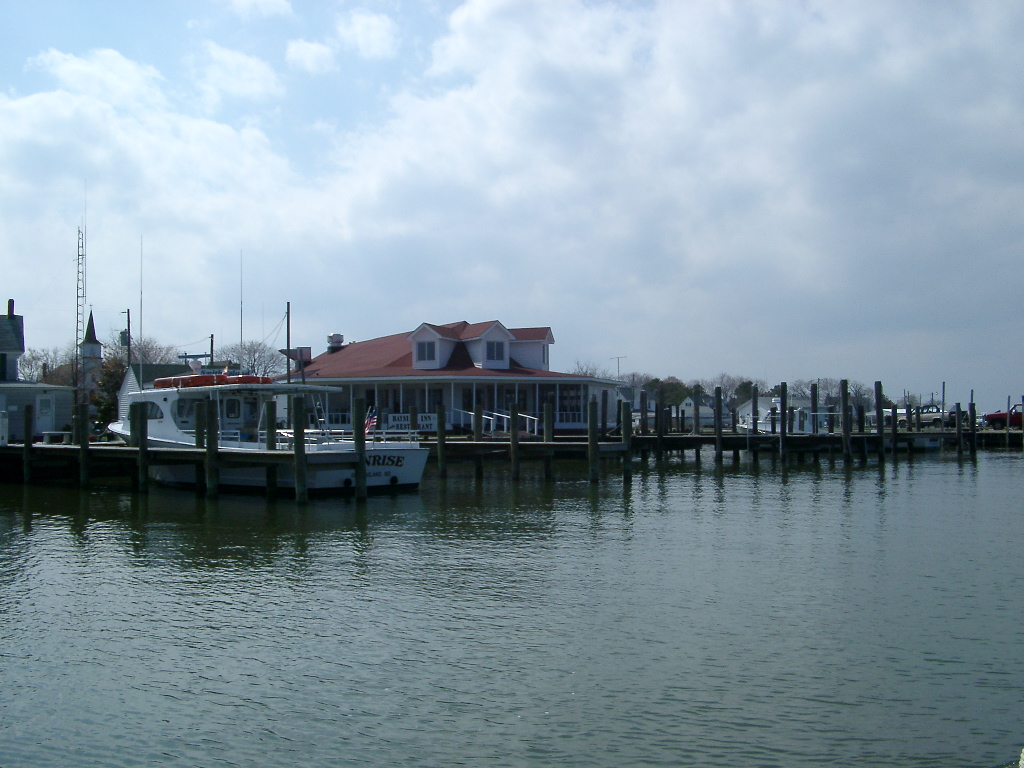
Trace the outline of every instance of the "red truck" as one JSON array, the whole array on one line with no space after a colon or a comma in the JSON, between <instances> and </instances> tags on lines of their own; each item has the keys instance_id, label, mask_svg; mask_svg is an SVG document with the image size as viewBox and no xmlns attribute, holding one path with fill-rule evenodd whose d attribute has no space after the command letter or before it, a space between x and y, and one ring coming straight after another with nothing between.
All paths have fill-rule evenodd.
<instances>
[{"instance_id":1,"label":"red truck","mask_svg":"<svg viewBox=\"0 0 1024 768\"><path fill-rule=\"evenodd\" d=\"M984 418L987 425L995 429L1005 429L1008 423L1010 427L1021 428L1022 422L1022 404L1018 403L1010 408L1009 414L1003 411L985 414Z\"/></svg>"}]
</instances>

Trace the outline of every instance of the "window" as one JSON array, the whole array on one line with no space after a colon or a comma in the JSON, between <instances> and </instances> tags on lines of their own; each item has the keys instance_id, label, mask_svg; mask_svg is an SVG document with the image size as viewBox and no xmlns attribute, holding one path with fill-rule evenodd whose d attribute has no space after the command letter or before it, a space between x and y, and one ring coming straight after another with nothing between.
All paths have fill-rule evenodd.
<instances>
[{"instance_id":1,"label":"window","mask_svg":"<svg viewBox=\"0 0 1024 768\"><path fill-rule=\"evenodd\" d=\"M434 361L436 353L435 350L435 342L431 341L427 342L417 342L417 361L422 362Z\"/></svg>"},{"instance_id":2,"label":"window","mask_svg":"<svg viewBox=\"0 0 1024 768\"><path fill-rule=\"evenodd\" d=\"M223 419L238 419L240 415L241 409L240 401L236 398L229 398L221 403L222 415Z\"/></svg>"},{"instance_id":3,"label":"window","mask_svg":"<svg viewBox=\"0 0 1024 768\"><path fill-rule=\"evenodd\" d=\"M549 361L548 356L549 350L546 344L542 346L542 360L544 365L548 365Z\"/></svg>"},{"instance_id":4,"label":"window","mask_svg":"<svg viewBox=\"0 0 1024 768\"><path fill-rule=\"evenodd\" d=\"M489 361L499 361L505 359L504 342L500 341L488 341L486 344L486 359Z\"/></svg>"},{"instance_id":5,"label":"window","mask_svg":"<svg viewBox=\"0 0 1024 768\"><path fill-rule=\"evenodd\" d=\"M149 420L158 420L163 419L164 415L162 410L156 402L146 401L146 418Z\"/></svg>"}]
</instances>

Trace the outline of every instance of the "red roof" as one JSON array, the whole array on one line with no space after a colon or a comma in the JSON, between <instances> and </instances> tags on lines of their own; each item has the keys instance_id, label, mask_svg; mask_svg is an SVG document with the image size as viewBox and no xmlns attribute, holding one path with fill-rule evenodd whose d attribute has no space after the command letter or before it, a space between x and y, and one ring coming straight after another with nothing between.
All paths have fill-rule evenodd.
<instances>
[{"instance_id":1,"label":"red roof","mask_svg":"<svg viewBox=\"0 0 1024 768\"><path fill-rule=\"evenodd\" d=\"M511 355L509 369L480 368L474 365L464 341L476 338L497 321L471 324L463 321L444 325L426 324L441 337L456 341L455 347L446 365L439 369L418 369L413 367L411 332L400 333L366 341L351 343L334 352L326 352L316 357L305 367L306 380L321 378L439 377L462 376L485 377L556 377L581 378L577 375L523 367ZM508 329L516 341L542 341L550 337L550 327Z\"/></svg>"}]
</instances>

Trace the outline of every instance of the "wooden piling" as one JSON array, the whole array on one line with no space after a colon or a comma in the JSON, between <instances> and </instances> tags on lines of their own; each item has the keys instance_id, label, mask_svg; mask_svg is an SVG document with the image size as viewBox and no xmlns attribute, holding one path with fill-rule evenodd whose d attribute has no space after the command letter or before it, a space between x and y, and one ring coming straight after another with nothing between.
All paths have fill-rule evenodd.
<instances>
[{"instance_id":1,"label":"wooden piling","mask_svg":"<svg viewBox=\"0 0 1024 768\"><path fill-rule=\"evenodd\" d=\"M714 409L715 453L715 464L723 464L723 398L721 386L716 386L714 392Z\"/></svg>"},{"instance_id":2,"label":"wooden piling","mask_svg":"<svg viewBox=\"0 0 1024 768\"><path fill-rule=\"evenodd\" d=\"M599 482L599 457L597 400L592 398L588 403L588 453L589 475L590 483L595 484Z\"/></svg>"},{"instance_id":3,"label":"wooden piling","mask_svg":"<svg viewBox=\"0 0 1024 768\"><path fill-rule=\"evenodd\" d=\"M305 406L305 397L301 395L294 395L291 400L290 414L293 437L293 465L295 500L299 504L304 504L308 502L308 471L305 446L305 429L307 421Z\"/></svg>"},{"instance_id":4,"label":"wooden piling","mask_svg":"<svg viewBox=\"0 0 1024 768\"><path fill-rule=\"evenodd\" d=\"M195 430L194 439L195 447L201 449L205 449L206 441L206 407L197 407L195 411Z\"/></svg>"},{"instance_id":5,"label":"wooden piling","mask_svg":"<svg viewBox=\"0 0 1024 768\"><path fill-rule=\"evenodd\" d=\"M517 402L510 403L510 454L511 478L514 482L518 482L520 478L520 445L518 424L519 422L519 407Z\"/></svg>"},{"instance_id":6,"label":"wooden piling","mask_svg":"<svg viewBox=\"0 0 1024 768\"><path fill-rule=\"evenodd\" d=\"M608 390L604 388L601 392L601 396L600 419L601 423L600 436L601 440L607 439L608 431ZM659 403L659 407L663 404Z\"/></svg>"},{"instance_id":7,"label":"wooden piling","mask_svg":"<svg viewBox=\"0 0 1024 768\"><path fill-rule=\"evenodd\" d=\"M139 410L142 405L142 402L130 402L128 408L129 427L128 444L131 447L138 447L139 441L138 433L139 425Z\"/></svg>"},{"instance_id":8,"label":"wooden piling","mask_svg":"<svg viewBox=\"0 0 1024 768\"><path fill-rule=\"evenodd\" d=\"M894 405L891 409L891 423L890 436L891 450L894 458L897 450L898 432L898 416L897 409ZM909 451L909 443L908 445L908 453Z\"/></svg>"},{"instance_id":9,"label":"wooden piling","mask_svg":"<svg viewBox=\"0 0 1024 768\"><path fill-rule=\"evenodd\" d=\"M856 414L857 433L863 437L866 433L866 411L863 404L859 403L855 406ZM866 438L859 439L859 459L862 464L866 464L868 457L868 442Z\"/></svg>"},{"instance_id":10,"label":"wooden piling","mask_svg":"<svg viewBox=\"0 0 1024 768\"><path fill-rule=\"evenodd\" d=\"M264 445L265 449L273 451L277 449L277 403L272 399L268 399L264 404L264 421L266 425ZM275 496L277 489L277 465L273 463L268 463L265 472L266 492L268 497Z\"/></svg>"},{"instance_id":11,"label":"wooden piling","mask_svg":"<svg viewBox=\"0 0 1024 768\"><path fill-rule=\"evenodd\" d=\"M842 448L844 463L848 464L852 463L851 438L851 423L849 405L849 391L848 380L843 379L840 383Z\"/></svg>"},{"instance_id":12,"label":"wooden piling","mask_svg":"<svg viewBox=\"0 0 1024 768\"><path fill-rule=\"evenodd\" d=\"M194 439L195 447L205 451L206 443L206 409L202 402L199 402L195 410L195 422ZM194 468L195 486L194 491L197 496L205 496L206 492L205 459L205 453L204 455L204 461L195 463Z\"/></svg>"},{"instance_id":13,"label":"wooden piling","mask_svg":"<svg viewBox=\"0 0 1024 768\"><path fill-rule=\"evenodd\" d=\"M884 411L882 381L874 381L874 393L876 417L876 448L880 461L884 456L885 446L884 431Z\"/></svg>"},{"instance_id":14,"label":"wooden piling","mask_svg":"<svg viewBox=\"0 0 1024 768\"><path fill-rule=\"evenodd\" d=\"M418 433L419 427L419 414L418 407L413 403L409 408L409 423L410 439L413 439L413 435ZM383 426L383 421L380 422Z\"/></svg>"},{"instance_id":15,"label":"wooden piling","mask_svg":"<svg viewBox=\"0 0 1024 768\"><path fill-rule=\"evenodd\" d=\"M483 407L482 403L478 401L474 405L473 419L472 423L473 435L473 439L476 443L482 441L483 437Z\"/></svg>"},{"instance_id":16,"label":"wooden piling","mask_svg":"<svg viewBox=\"0 0 1024 768\"><path fill-rule=\"evenodd\" d=\"M646 436L648 432L647 413L648 415L648 396L646 391L642 390L640 393L640 434Z\"/></svg>"},{"instance_id":17,"label":"wooden piling","mask_svg":"<svg viewBox=\"0 0 1024 768\"><path fill-rule=\"evenodd\" d=\"M483 439L483 404L479 401L474 402L473 425L473 441L480 443ZM475 475L478 479L483 477L483 456L479 454L474 457L475 467Z\"/></svg>"},{"instance_id":18,"label":"wooden piling","mask_svg":"<svg viewBox=\"0 0 1024 768\"><path fill-rule=\"evenodd\" d=\"M781 422L779 436L779 455L784 464L787 459L787 437L790 425L788 398L788 382L780 382L780 400Z\"/></svg>"},{"instance_id":19,"label":"wooden piling","mask_svg":"<svg viewBox=\"0 0 1024 768\"><path fill-rule=\"evenodd\" d=\"M748 431L753 434L757 434L759 430L758 428L759 414L759 391L757 386L752 387L751 420L750 427Z\"/></svg>"},{"instance_id":20,"label":"wooden piling","mask_svg":"<svg viewBox=\"0 0 1024 768\"><path fill-rule=\"evenodd\" d=\"M219 422L218 405L216 401L208 398L205 402L206 423L205 450L205 461L204 465L206 485L206 496L212 498L219 495L219 462L218 458L219 440Z\"/></svg>"},{"instance_id":21,"label":"wooden piling","mask_svg":"<svg viewBox=\"0 0 1024 768\"><path fill-rule=\"evenodd\" d=\"M624 479L629 479L632 475L632 453L631 449L632 439L632 414L631 404L626 401L620 402L621 422L621 441L625 444L625 448L622 454L623 470Z\"/></svg>"},{"instance_id":22,"label":"wooden piling","mask_svg":"<svg viewBox=\"0 0 1024 768\"><path fill-rule=\"evenodd\" d=\"M354 449L357 460L355 470L355 495L357 500L362 501L368 499L365 455L366 447L365 421L366 417L366 400L362 396L353 400L353 431Z\"/></svg>"},{"instance_id":23,"label":"wooden piling","mask_svg":"<svg viewBox=\"0 0 1024 768\"><path fill-rule=\"evenodd\" d=\"M758 423L759 421L759 391L757 386L753 386L751 394L752 398L751 405L751 421L748 430L748 451L750 448L750 434L757 435L759 431ZM759 451L757 445L755 444L752 451L751 458L754 464L759 463Z\"/></svg>"},{"instance_id":24,"label":"wooden piling","mask_svg":"<svg viewBox=\"0 0 1024 768\"><path fill-rule=\"evenodd\" d=\"M957 454L958 458L962 458L964 453L963 446L963 427L961 409L961 405L958 401L955 405L955 426L956 434ZM1007 414L1007 422L1006 429L1009 430L1009 414Z\"/></svg>"},{"instance_id":25,"label":"wooden piling","mask_svg":"<svg viewBox=\"0 0 1024 768\"><path fill-rule=\"evenodd\" d=\"M968 412L970 421L969 428L969 447L970 455L972 459L976 458L977 452L977 424L976 405L973 399L969 404ZM1009 423L1006 428L1009 430Z\"/></svg>"},{"instance_id":26,"label":"wooden piling","mask_svg":"<svg viewBox=\"0 0 1024 768\"><path fill-rule=\"evenodd\" d=\"M138 419L138 447L137 451L138 481L138 489L140 493L148 493L149 458L148 453L148 402L138 402L136 412Z\"/></svg>"},{"instance_id":27,"label":"wooden piling","mask_svg":"<svg viewBox=\"0 0 1024 768\"><path fill-rule=\"evenodd\" d=\"M812 426L811 430L814 435L818 434L819 420L818 416L819 410L819 393L818 384L815 382L810 385L811 411ZM817 449L815 449L815 460L817 460Z\"/></svg>"},{"instance_id":28,"label":"wooden piling","mask_svg":"<svg viewBox=\"0 0 1024 768\"><path fill-rule=\"evenodd\" d=\"M32 475L33 451L32 447L34 431L34 408L32 404L27 404L23 406L22 418L23 424L23 445L22 456L23 482L28 485L31 481Z\"/></svg>"},{"instance_id":29,"label":"wooden piling","mask_svg":"<svg viewBox=\"0 0 1024 768\"><path fill-rule=\"evenodd\" d=\"M554 403L550 400L544 403L543 418L543 438L544 442L550 445L554 440ZM553 477L553 449L550 448L545 451L543 462L544 468L544 476L545 480L551 480Z\"/></svg>"},{"instance_id":30,"label":"wooden piling","mask_svg":"<svg viewBox=\"0 0 1024 768\"><path fill-rule=\"evenodd\" d=\"M76 418L75 423L79 447L79 485L85 487L89 485L89 434L88 415L89 405L79 403L76 407Z\"/></svg>"},{"instance_id":31,"label":"wooden piling","mask_svg":"<svg viewBox=\"0 0 1024 768\"><path fill-rule=\"evenodd\" d=\"M446 411L442 402L437 405L435 417L436 421L436 443L437 457L438 477L442 479L447 479L446 431Z\"/></svg>"},{"instance_id":32,"label":"wooden piling","mask_svg":"<svg viewBox=\"0 0 1024 768\"><path fill-rule=\"evenodd\" d=\"M665 389L662 385L658 390L656 406L654 413L655 419L656 447L655 453L657 462L661 462L664 457L664 441L666 429L665 427L666 415L664 403L665 399Z\"/></svg>"}]
</instances>

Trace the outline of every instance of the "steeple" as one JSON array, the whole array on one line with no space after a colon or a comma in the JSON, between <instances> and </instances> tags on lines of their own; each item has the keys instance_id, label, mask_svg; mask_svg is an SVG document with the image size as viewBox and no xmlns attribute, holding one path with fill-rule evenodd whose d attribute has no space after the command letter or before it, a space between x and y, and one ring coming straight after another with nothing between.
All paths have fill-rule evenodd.
<instances>
[{"instance_id":1,"label":"steeple","mask_svg":"<svg viewBox=\"0 0 1024 768\"><path fill-rule=\"evenodd\" d=\"M88 396L88 401L92 400L98 389L98 382L102 360L102 344L96 336L93 314L90 311L86 330L83 340L79 345L81 364L81 384Z\"/></svg>"},{"instance_id":2,"label":"steeple","mask_svg":"<svg viewBox=\"0 0 1024 768\"><path fill-rule=\"evenodd\" d=\"M84 348L88 344L96 345L102 347L96 336L93 313L90 311L85 335L80 345Z\"/></svg>"}]
</instances>

